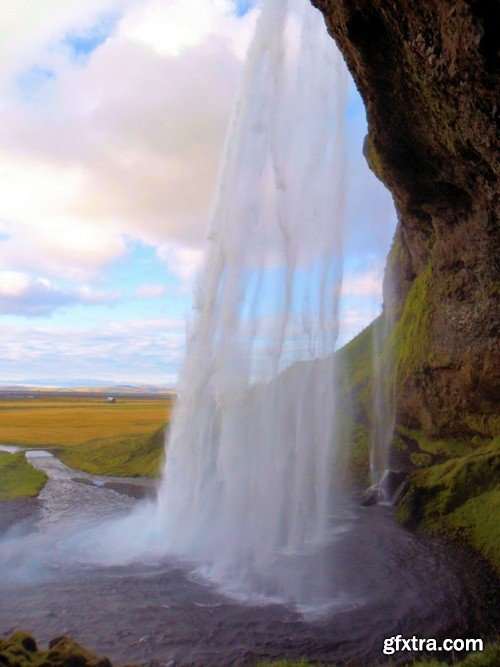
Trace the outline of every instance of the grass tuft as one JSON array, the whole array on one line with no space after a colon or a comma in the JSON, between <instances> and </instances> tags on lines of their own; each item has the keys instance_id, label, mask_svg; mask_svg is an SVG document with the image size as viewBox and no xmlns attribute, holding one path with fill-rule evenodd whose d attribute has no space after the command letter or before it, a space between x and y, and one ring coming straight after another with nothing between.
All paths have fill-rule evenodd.
<instances>
[{"instance_id":1,"label":"grass tuft","mask_svg":"<svg viewBox=\"0 0 500 667\"><path fill-rule=\"evenodd\" d=\"M47 480L47 476L43 472L36 469L27 462L23 452L13 453L0 452L0 500L34 497L38 495L43 488Z\"/></svg>"}]
</instances>

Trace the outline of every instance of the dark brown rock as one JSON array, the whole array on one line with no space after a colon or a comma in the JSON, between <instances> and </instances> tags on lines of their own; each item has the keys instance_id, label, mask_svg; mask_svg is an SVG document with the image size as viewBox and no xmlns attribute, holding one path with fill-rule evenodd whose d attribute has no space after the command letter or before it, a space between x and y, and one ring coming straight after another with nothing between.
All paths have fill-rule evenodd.
<instances>
[{"instance_id":1,"label":"dark brown rock","mask_svg":"<svg viewBox=\"0 0 500 667\"><path fill-rule=\"evenodd\" d=\"M500 365L498 334L499 251L498 234L498 179L500 159L498 136L498 48L499 2L484 0L312 0L325 15L327 26L342 52L365 103L369 127L364 151L370 167L392 192L400 221L386 274L385 303L400 317L413 282L427 270L430 276L424 305L429 314L425 353L415 368L400 379L397 408L399 421L434 436L475 435L490 436L495 432Z\"/></svg>"},{"instance_id":2,"label":"dark brown rock","mask_svg":"<svg viewBox=\"0 0 500 667\"><path fill-rule=\"evenodd\" d=\"M406 471L387 469L380 483L382 491L382 498L387 501L392 503L396 501L399 496L408 476L408 472Z\"/></svg>"}]
</instances>

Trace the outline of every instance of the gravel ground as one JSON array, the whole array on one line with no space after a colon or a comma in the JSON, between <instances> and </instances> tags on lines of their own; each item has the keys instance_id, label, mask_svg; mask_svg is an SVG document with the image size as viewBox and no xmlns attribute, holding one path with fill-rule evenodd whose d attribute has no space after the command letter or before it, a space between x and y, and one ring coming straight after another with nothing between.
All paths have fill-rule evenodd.
<instances>
[{"instance_id":1,"label":"gravel ground","mask_svg":"<svg viewBox=\"0 0 500 667\"><path fill-rule=\"evenodd\" d=\"M40 506L39 498L28 498L26 499L6 500L0 501L0 534L5 533L10 527L19 522L36 522L37 516Z\"/></svg>"}]
</instances>

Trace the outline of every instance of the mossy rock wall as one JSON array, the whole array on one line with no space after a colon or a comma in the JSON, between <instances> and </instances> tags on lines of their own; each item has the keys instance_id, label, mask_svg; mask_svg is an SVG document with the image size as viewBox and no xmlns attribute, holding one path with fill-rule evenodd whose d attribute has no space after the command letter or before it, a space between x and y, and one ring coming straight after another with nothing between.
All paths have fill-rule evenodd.
<instances>
[{"instance_id":1,"label":"mossy rock wall","mask_svg":"<svg viewBox=\"0 0 500 667\"><path fill-rule=\"evenodd\" d=\"M391 466L412 471L399 513L402 521L423 524L430 530L464 538L492 561L499 534L493 523L498 518L498 410L500 354L498 324L500 271L498 230L500 153L498 139L498 47L499 3L467 0L311 0L324 14L327 27L341 50L365 103L368 123L364 154L372 170L392 191L399 223L387 263L384 290L384 313L395 324L382 349L388 363L387 391L395 396L395 430L391 453ZM347 384L353 407L347 412L345 432L353 434L349 466L360 480L366 473L371 421L369 394L373 387L366 359L368 335L361 335L339 354L345 361Z\"/></svg>"},{"instance_id":2,"label":"mossy rock wall","mask_svg":"<svg viewBox=\"0 0 500 667\"><path fill-rule=\"evenodd\" d=\"M467 430L443 437L436 437L421 428L422 420L405 420L398 412L388 458L388 467L409 473L397 513L398 521L409 527L421 526L436 535L466 542L481 554L500 572L500 437L491 437L487 426L477 430L474 436ZM342 392L340 398L341 438L348 481L358 486L367 486L370 482L370 453L374 424L374 340L383 325L382 316L338 352ZM396 393L403 391L408 378L412 378L426 354L428 318L420 309L428 294L428 273L424 272L411 288L401 317L385 339L382 353L393 360L387 367L393 370L386 377L386 399L390 401L391 387L396 386Z\"/></svg>"},{"instance_id":3,"label":"mossy rock wall","mask_svg":"<svg viewBox=\"0 0 500 667\"><path fill-rule=\"evenodd\" d=\"M398 421L407 427L420 429L431 437L491 437L498 432L498 370L500 363L498 332L499 239L498 226L500 153L497 134L499 77L496 28L500 21L498 3L462 0L405 0L395 3L384 0L312 0L325 16L327 27L342 52L365 103L369 129L364 152L373 171L392 191L399 221L386 272L385 307L398 322L392 342L400 372L397 399Z\"/></svg>"}]
</instances>

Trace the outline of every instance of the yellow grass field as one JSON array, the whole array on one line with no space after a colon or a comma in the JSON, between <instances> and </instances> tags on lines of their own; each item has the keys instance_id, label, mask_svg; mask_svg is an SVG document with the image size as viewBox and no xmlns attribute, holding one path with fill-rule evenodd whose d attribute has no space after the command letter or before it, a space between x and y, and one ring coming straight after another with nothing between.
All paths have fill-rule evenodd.
<instances>
[{"instance_id":1,"label":"yellow grass field","mask_svg":"<svg viewBox=\"0 0 500 667\"><path fill-rule=\"evenodd\" d=\"M141 436L152 433L169 421L172 409L173 400L167 397L154 399L118 398L115 404L107 404L104 398L65 397L61 398L27 398L12 400L0 400L0 444L13 444L37 447L71 447L98 439Z\"/></svg>"}]
</instances>

